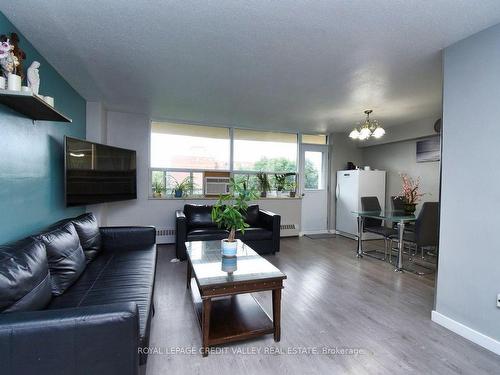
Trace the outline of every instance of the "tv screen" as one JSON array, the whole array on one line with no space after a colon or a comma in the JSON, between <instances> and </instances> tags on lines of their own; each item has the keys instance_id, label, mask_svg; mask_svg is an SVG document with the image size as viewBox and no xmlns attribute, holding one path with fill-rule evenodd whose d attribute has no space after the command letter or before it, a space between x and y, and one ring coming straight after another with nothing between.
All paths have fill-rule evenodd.
<instances>
[{"instance_id":1,"label":"tv screen","mask_svg":"<svg viewBox=\"0 0 500 375\"><path fill-rule=\"evenodd\" d=\"M67 206L76 206L108 202L133 199L137 199L136 178L136 151L91 142L84 140L69 137L65 137L65 197Z\"/></svg>"}]
</instances>

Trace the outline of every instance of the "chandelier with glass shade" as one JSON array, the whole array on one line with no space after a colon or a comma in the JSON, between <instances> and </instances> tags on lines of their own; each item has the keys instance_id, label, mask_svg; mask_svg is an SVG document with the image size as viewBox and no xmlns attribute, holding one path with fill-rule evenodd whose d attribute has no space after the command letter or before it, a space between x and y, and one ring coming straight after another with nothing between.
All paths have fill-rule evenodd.
<instances>
[{"instance_id":1,"label":"chandelier with glass shade","mask_svg":"<svg viewBox=\"0 0 500 375\"><path fill-rule=\"evenodd\" d=\"M374 111L370 110L365 110L366 117L365 121L361 124L359 124L359 130L357 127L353 129L349 135L350 139L365 140L371 137L380 138L385 134L385 130L381 127L377 120L370 119L370 114Z\"/></svg>"}]
</instances>

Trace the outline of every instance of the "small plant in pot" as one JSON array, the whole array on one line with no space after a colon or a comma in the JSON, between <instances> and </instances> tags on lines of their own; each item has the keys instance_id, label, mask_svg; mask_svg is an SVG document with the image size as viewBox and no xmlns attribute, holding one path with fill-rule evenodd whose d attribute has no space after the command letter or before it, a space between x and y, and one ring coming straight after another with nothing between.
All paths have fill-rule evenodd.
<instances>
[{"instance_id":1,"label":"small plant in pot","mask_svg":"<svg viewBox=\"0 0 500 375\"><path fill-rule=\"evenodd\" d=\"M267 174L262 172L260 172L256 174L256 175L258 182L258 186L260 193L260 197L265 197L267 196L267 192L271 190L271 185Z\"/></svg>"},{"instance_id":2,"label":"small plant in pot","mask_svg":"<svg viewBox=\"0 0 500 375\"><path fill-rule=\"evenodd\" d=\"M410 214L414 214L416 209L416 205L424 194L419 192L420 188L420 178L414 179L410 177L406 174L401 174L402 182L402 190L400 194L404 197L404 209L405 213Z\"/></svg>"},{"instance_id":3,"label":"small plant in pot","mask_svg":"<svg viewBox=\"0 0 500 375\"><path fill-rule=\"evenodd\" d=\"M165 187L163 185L160 181L155 181L153 184L152 189L153 187L153 197L156 198L160 198L165 191Z\"/></svg>"},{"instance_id":4,"label":"small plant in pot","mask_svg":"<svg viewBox=\"0 0 500 375\"><path fill-rule=\"evenodd\" d=\"M196 185L193 181L193 179L189 176L180 181L180 182L172 176L169 176L169 178L173 182L174 186L172 189L172 194L173 194L175 198L181 198L189 193L192 193Z\"/></svg>"},{"instance_id":5,"label":"small plant in pot","mask_svg":"<svg viewBox=\"0 0 500 375\"><path fill-rule=\"evenodd\" d=\"M274 175L276 190L277 188L277 195L280 196L282 195L282 191L284 190L286 182L286 175L284 174L276 174Z\"/></svg>"},{"instance_id":6,"label":"small plant in pot","mask_svg":"<svg viewBox=\"0 0 500 375\"><path fill-rule=\"evenodd\" d=\"M289 196L293 198L294 197L296 196L296 184L295 180L291 180L293 181L287 181L286 188L288 191L289 189Z\"/></svg>"},{"instance_id":7,"label":"small plant in pot","mask_svg":"<svg viewBox=\"0 0 500 375\"><path fill-rule=\"evenodd\" d=\"M229 194L225 195L221 195L212 209L211 214L212 221L216 223L219 228L224 228L229 231L228 238L221 241L222 253L225 256L235 256L237 252L236 230L240 230L243 234L245 230L249 225L245 222L245 215L249 202L256 199L257 195L254 189L247 190L243 187L243 183L236 183L233 177L230 180Z\"/></svg>"},{"instance_id":8,"label":"small plant in pot","mask_svg":"<svg viewBox=\"0 0 500 375\"><path fill-rule=\"evenodd\" d=\"M274 176L275 184L278 194L276 195L281 196L282 192L285 188L287 184L287 177L295 175L295 173L285 173L281 174L275 174Z\"/></svg>"}]
</instances>

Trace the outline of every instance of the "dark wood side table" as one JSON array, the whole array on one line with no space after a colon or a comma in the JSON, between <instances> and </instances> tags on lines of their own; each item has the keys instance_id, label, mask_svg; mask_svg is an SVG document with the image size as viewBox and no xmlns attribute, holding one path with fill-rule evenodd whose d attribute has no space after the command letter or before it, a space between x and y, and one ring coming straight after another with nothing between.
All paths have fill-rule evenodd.
<instances>
[{"instance_id":1,"label":"dark wood side table","mask_svg":"<svg viewBox=\"0 0 500 375\"><path fill-rule=\"evenodd\" d=\"M281 317L281 292L286 275L248 246L238 240L238 249L236 258L223 258L220 249L220 241L200 241L186 242L187 256L187 287L191 292L195 309L201 328L202 338L203 356L207 356L210 346L241 340L272 333L276 342L280 341L281 331L280 323ZM272 291L273 303L273 317L272 320L251 293L263 291Z\"/></svg>"}]
</instances>

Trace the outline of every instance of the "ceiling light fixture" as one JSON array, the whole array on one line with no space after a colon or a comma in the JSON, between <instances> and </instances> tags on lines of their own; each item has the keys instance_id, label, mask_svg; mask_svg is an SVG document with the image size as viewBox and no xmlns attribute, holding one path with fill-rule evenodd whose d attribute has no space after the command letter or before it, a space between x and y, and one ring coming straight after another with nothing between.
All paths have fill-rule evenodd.
<instances>
[{"instance_id":1,"label":"ceiling light fixture","mask_svg":"<svg viewBox=\"0 0 500 375\"><path fill-rule=\"evenodd\" d=\"M380 126L377 120L370 119L370 114L374 111L370 110L365 110L366 118L363 124L359 124L360 128L354 128L348 136L352 139L365 140L371 137L380 138L385 134L385 130Z\"/></svg>"}]
</instances>

